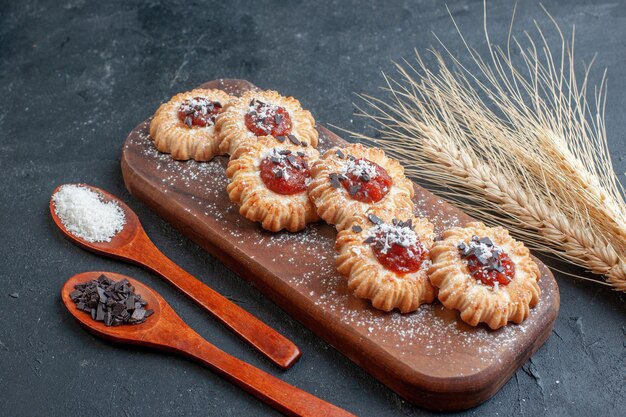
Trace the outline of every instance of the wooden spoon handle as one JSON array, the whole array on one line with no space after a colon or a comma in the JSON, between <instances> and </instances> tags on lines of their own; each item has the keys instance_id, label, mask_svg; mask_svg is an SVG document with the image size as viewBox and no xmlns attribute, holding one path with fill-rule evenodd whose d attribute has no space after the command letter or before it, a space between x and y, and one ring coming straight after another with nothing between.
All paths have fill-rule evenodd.
<instances>
[{"instance_id":1,"label":"wooden spoon handle","mask_svg":"<svg viewBox=\"0 0 626 417\"><path fill-rule=\"evenodd\" d=\"M277 410L288 416L334 417L355 417L354 415L317 397L291 385L259 369L224 352L211 344L190 329L184 336L168 342L169 348L177 351L202 363L212 370L258 398Z\"/></svg>"},{"instance_id":2,"label":"wooden spoon handle","mask_svg":"<svg viewBox=\"0 0 626 417\"><path fill-rule=\"evenodd\" d=\"M188 297L219 321L264 355L275 364L283 369L287 369L293 365L302 353L295 344L248 312L209 287L188 273L164 255L149 239L144 233L140 244L135 243L131 256L133 260L161 277Z\"/></svg>"}]
</instances>

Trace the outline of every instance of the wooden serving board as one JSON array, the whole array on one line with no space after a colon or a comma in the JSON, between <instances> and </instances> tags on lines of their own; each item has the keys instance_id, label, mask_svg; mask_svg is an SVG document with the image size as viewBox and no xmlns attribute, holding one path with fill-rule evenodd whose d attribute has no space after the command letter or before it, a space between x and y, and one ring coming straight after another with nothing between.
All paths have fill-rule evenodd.
<instances>
[{"instance_id":1,"label":"wooden serving board","mask_svg":"<svg viewBox=\"0 0 626 417\"><path fill-rule=\"evenodd\" d=\"M236 206L230 202L225 191L227 181L224 172L228 159L220 156L207 163L175 161L155 149L149 134L149 119L136 127L129 135L123 148L121 164L126 187L136 197L239 275L253 283L260 291L350 359L410 402L431 409L453 410L473 407L492 397L526 360L543 344L550 334L559 310L559 291L553 275L539 260L541 299L522 325L509 325L495 332L483 327L470 327L460 320L457 312L444 309L440 303L422 306L415 313L405 314L379 312L368 303L349 294L345 280L335 272L333 247L336 233L333 227L321 223L309 226L306 230L295 234L284 232L273 234L262 230L260 226L241 217ZM428 216L438 231L451 226L461 225L473 219L417 185L414 199L418 216ZM200 87L221 89L235 95L256 87L244 80L223 80L210 81ZM318 124L320 151L348 143Z\"/></svg>"}]
</instances>

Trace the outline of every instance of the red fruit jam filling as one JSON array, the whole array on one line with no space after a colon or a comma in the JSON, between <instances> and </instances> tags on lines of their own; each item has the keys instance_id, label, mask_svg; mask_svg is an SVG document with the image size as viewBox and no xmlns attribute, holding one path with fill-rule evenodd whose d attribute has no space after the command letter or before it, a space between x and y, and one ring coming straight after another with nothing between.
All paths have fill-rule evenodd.
<instances>
[{"instance_id":1,"label":"red fruit jam filling","mask_svg":"<svg viewBox=\"0 0 626 417\"><path fill-rule=\"evenodd\" d=\"M266 103L253 99L249 105L249 110L244 117L246 126L249 130L257 136L263 136L267 135L278 136L285 136L291 133L292 126L292 122L289 114L285 108L271 104Z\"/></svg>"},{"instance_id":2,"label":"red fruit jam filling","mask_svg":"<svg viewBox=\"0 0 626 417\"><path fill-rule=\"evenodd\" d=\"M331 185L336 188L340 185L344 187L351 197L355 200L366 203L374 203L383 199L388 192L393 182L392 179L384 168L375 163L364 158L356 158L350 155L346 157L346 161L339 173L334 173L330 175ZM337 155L343 159L341 151L337 151Z\"/></svg>"},{"instance_id":3,"label":"red fruit jam filling","mask_svg":"<svg viewBox=\"0 0 626 417\"><path fill-rule=\"evenodd\" d=\"M387 269L397 273L404 274L418 271L428 254L426 249L420 241L413 228L411 220L404 222L394 219L391 224L382 222L377 216L370 215L370 221L374 222L375 226L371 228L365 241L366 244L370 244L375 255L380 263Z\"/></svg>"},{"instance_id":4,"label":"red fruit jam filling","mask_svg":"<svg viewBox=\"0 0 626 417\"><path fill-rule=\"evenodd\" d=\"M204 127L214 125L217 114L221 111L222 107L221 103L202 97L196 97L185 101L180 106L178 112L178 118L190 128L194 126Z\"/></svg>"},{"instance_id":5,"label":"red fruit jam filling","mask_svg":"<svg viewBox=\"0 0 626 417\"><path fill-rule=\"evenodd\" d=\"M493 286L500 285L509 285L515 274L515 265L509 256L504 252L502 248L496 245L487 237L483 237L473 236L468 245L463 242L457 245L462 258L466 264L472 277L485 285Z\"/></svg>"},{"instance_id":6,"label":"red fruit jam filling","mask_svg":"<svg viewBox=\"0 0 626 417\"><path fill-rule=\"evenodd\" d=\"M291 195L305 191L310 180L310 174L305 154L301 152L295 153L289 150L285 149L280 150L275 148L263 159L260 165L260 177L267 188L279 194L286 195Z\"/></svg>"}]
</instances>

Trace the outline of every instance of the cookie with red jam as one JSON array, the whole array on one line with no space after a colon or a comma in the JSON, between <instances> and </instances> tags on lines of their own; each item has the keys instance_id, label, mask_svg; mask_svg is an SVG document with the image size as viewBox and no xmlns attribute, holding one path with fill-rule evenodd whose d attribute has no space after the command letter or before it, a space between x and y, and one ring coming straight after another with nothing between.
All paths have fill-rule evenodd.
<instances>
[{"instance_id":1,"label":"cookie with red jam","mask_svg":"<svg viewBox=\"0 0 626 417\"><path fill-rule=\"evenodd\" d=\"M219 138L216 128L216 119L226 104L234 98L221 90L211 89L196 89L189 92L177 94L166 103L162 104L156 112L150 124L150 134L154 141L156 148L161 152L171 154L172 158L179 160L193 159L199 161L209 161L215 156L220 154L219 147Z\"/></svg>"},{"instance_id":2,"label":"cookie with red jam","mask_svg":"<svg viewBox=\"0 0 626 417\"><path fill-rule=\"evenodd\" d=\"M230 181L227 187L229 198L240 207L240 214L251 221L260 222L264 229L274 232L284 229L294 232L304 229L306 224L320 220L308 196L307 187L311 179L309 166L320 156L312 146L295 150L277 143L273 137L261 136L257 140L243 144L236 149L227 167L226 174Z\"/></svg>"},{"instance_id":3,"label":"cookie with red jam","mask_svg":"<svg viewBox=\"0 0 626 417\"><path fill-rule=\"evenodd\" d=\"M431 251L432 264L429 273L432 284L439 288L438 298L446 308L459 310L461 319L473 327L484 321L493 330L504 326L509 322L520 323L528 317L531 308L538 304L540 289L537 282L540 276L538 268L524 244L513 239L506 230L500 227L490 228L479 222L471 222L463 228L452 228L442 232L442 240L435 243Z\"/></svg>"},{"instance_id":4,"label":"cookie with red jam","mask_svg":"<svg viewBox=\"0 0 626 417\"><path fill-rule=\"evenodd\" d=\"M338 233L335 246L337 252L336 263L338 272L348 279L348 286L357 297L371 300L373 307L385 311L390 311L397 308L402 313L408 313L416 310L421 304L433 302L437 292L435 288L430 282L427 273L430 263L429 251L434 239L434 226L426 219L412 216L397 218L385 211L375 211L369 213L366 217L356 216L350 226Z\"/></svg>"},{"instance_id":5,"label":"cookie with red jam","mask_svg":"<svg viewBox=\"0 0 626 417\"><path fill-rule=\"evenodd\" d=\"M373 209L387 210L393 214L402 212L413 213L412 199L414 191L412 182L405 177L403 168L400 163L387 157L383 151L377 148L369 148L356 143L342 149L338 148L329 149L313 166L311 172L313 179L309 187L309 193L321 218L328 223L336 226L337 230L344 230L353 215L363 216Z\"/></svg>"},{"instance_id":6,"label":"cookie with red jam","mask_svg":"<svg viewBox=\"0 0 626 417\"><path fill-rule=\"evenodd\" d=\"M220 133L220 149L222 153L232 155L240 145L253 142L262 137L272 137L276 146L281 145L292 148L317 147L318 139L318 134L315 128L315 122L310 112L302 108L298 100L292 97L285 97L274 91L262 91L252 90L247 92L227 105L217 121L218 128Z\"/></svg>"}]
</instances>

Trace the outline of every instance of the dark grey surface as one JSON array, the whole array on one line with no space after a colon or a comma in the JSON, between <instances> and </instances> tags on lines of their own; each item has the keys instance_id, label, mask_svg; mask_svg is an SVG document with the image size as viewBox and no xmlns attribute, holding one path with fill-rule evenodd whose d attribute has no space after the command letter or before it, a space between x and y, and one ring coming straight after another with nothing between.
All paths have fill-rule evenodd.
<instances>
[{"instance_id":1,"label":"dark grey surface","mask_svg":"<svg viewBox=\"0 0 626 417\"><path fill-rule=\"evenodd\" d=\"M92 337L73 321L60 302L58 291L69 276L85 270L108 270L134 276L159 291L194 329L224 350L360 416L429 415L427 411L412 406L369 376L132 198L124 188L119 167L120 147L127 133L173 94L217 77L246 78L256 84L298 97L320 122L364 132L364 122L353 118L353 92L377 93L381 70L392 71L391 61L411 56L414 46L422 50L434 43L433 30L457 53L462 50L443 3L437 0L416 2L340 1L297 6L289 2L140 3L71 1L66 2L0 1L0 214L0 414L10 416L52 415L143 416L190 415L232 416L277 415L273 410L193 362L159 352L121 347ZM626 344L625 297L604 287L556 274L561 288L561 311L551 338L492 400L461 415L619 416L626 407ZM56 185L76 181L97 185L123 198L138 214L151 238L168 256L201 279L292 339L304 351L301 360L288 372L280 372L176 292L144 270L89 254L63 239L48 216L48 198ZM610 88L606 115L610 149L621 181L625 170L626 80L622 73L626 63L626 2L558 1L546 5L565 30L576 24L578 58L589 61L598 50L597 67L608 67ZM481 41L482 2L450 2L450 9L470 41ZM513 3L493 3L489 10L491 34L500 41L506 37ZM547 26L550 22L534 1L518 5L517 29L532 29L533 18Z\"/></svg>"}]
</instances>

